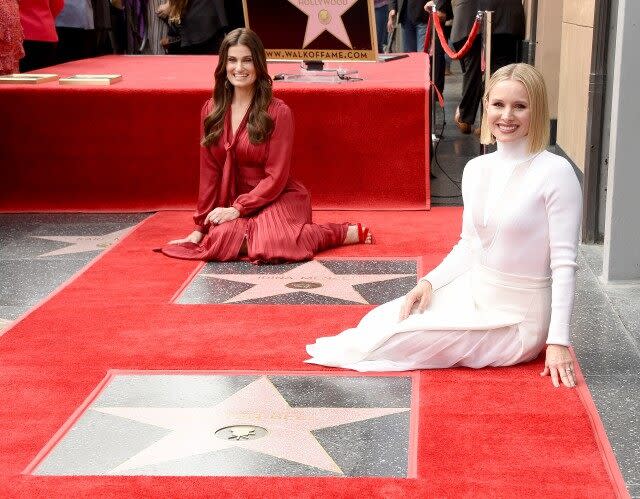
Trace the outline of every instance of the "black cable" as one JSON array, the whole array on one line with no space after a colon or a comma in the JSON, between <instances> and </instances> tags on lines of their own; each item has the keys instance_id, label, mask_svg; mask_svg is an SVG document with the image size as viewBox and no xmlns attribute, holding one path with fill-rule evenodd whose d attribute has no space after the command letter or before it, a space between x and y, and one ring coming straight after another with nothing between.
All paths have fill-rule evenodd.
<instances>
[{"instance_id":1,"label":"black cable","mask_svg":"<svg viewBox=\"0 0 640 499\"><path fill-rule=\"evenodd\" d=\"M431 198L458 198L462 197L461 188L461 183L453 179L444 169L439 162L437 156L437 151L441 141L443 140L444 134L444 129L446 120L446 116L444 107L442 107L442 125L440 130L439 139L433 150L433 158L435 163L440 170L445 176L460 192L460 194L454 195L445 196L435 195L431 195Z\"/></svg>"}]
</instances>

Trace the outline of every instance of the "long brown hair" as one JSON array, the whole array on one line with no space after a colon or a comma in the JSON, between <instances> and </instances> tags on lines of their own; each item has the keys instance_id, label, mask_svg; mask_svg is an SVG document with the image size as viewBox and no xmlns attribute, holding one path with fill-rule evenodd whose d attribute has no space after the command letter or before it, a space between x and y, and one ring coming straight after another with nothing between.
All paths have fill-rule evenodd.
<instances>
[{"instance_id":1,"label":"long brown hair","mask_svg":"<svg viewBox=\"0 0 640 499\"><path fill-rule=\"evenodd\" d=\"M231 104L234 92L234 88L227 79L227 73L226 69L229 47L239 45L244 45L250 49L256 74L256 80L254 84L254 93L247 122L248 135L251 143L256 144L264 142L273 130L274 124L267 111L272 99L272 80L267 71L266 54L260 38L252 30L245 28L238 28L227 34L220 47L218 64L215 71L215 84L213 92L213 98L214 106L211 113L204 118L204 135L201 145L208 146L217 141L223 131L226 112Z\"/></svg>"},{"instance_id":2,"label":"long brown hair","mask_svg":"<svg viewBox=\"0 0 640 499\"><path fill-rule=\"evenodd\" d=\"M168 18L170 22L177 24L181 24L181 19L186 10L188 4L190 0L169 0L168 14Z\"/></svg>"}]
</instances>

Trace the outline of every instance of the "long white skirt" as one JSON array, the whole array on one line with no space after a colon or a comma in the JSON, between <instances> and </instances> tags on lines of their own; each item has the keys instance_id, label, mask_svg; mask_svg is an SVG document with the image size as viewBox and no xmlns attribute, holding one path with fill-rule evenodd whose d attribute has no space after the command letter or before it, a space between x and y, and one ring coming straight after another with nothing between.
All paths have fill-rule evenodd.
<instances>
[{"instance_id":1,"label":"long white skirt","mask_svg":"<svg viewBox=\"0 0 640 499\"><path fill-rule=\"evenodd\" d=\"M305 362L364 371L394 371L461 366L477 368L488 366L505 366L527 361L536 357L544 347L549 326L551 298L550 278L511 275L481 266L476 266L447 285L435 291L429 306L424 313L414 312L401 323L398 319L404 297L391 301L370 311L355 328L349 329L336 336L319 338L315 344L307 345L307 351L312 358Z\"/></svg>"}]
</instances>

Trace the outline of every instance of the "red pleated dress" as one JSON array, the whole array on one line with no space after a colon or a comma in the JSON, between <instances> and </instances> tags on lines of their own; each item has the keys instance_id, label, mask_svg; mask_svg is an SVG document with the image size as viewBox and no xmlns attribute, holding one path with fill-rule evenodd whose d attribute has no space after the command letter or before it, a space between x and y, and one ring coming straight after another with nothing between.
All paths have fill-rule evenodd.
<instances>
[{"instance_id":1,"label":"red pleated dress","mask_svg":"<svg viewBox=\"0 0 640 499\"><path fill-rule=\"evenodd\" d=\"M246 124L248 113L244 117L234 137L231 122L231 111L227 111L224 130L217 142L209 147L201 147L199 197L194 217L195 229L206 234L200 244L187 243L163 246L162 252L170 257L211 261L228 261L238 259L243 241L246 237L248 258L253 263L277 263L310 260L317 252L343 244L349 224L313 224L310 195L304 186L289 176L294 134L294 120L290 109L283 101L273 98L268 111L274 122L273 132L264 143L255 145L250 142ZM215 207L235 207L241 213L239 218L219 225L205 224L206 215ZM210 99L202 108L201 122L211 111L213 104Z\"/></svg>"}]
</instances>

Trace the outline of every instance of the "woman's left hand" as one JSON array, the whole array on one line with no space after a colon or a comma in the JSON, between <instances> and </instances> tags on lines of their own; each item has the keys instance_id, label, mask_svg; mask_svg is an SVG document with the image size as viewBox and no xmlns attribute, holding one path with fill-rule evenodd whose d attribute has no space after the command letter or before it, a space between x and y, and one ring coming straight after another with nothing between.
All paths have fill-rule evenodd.
<instances>
[{"instance_id":1,"label":"woman's left hand","mask_svg":"<svg viewBox=\"0 0 640 499\"><path fill-rule=\"evenodd\" d=\"M545 369L539 374L542 376L550 375L554 386L559 387L561 382L567 387L571 388L576 386L576 376L573 367L573 361L568 346L551 344L547 346L546 352Z\"/></svg>"},{"instance_id":2,"label":"woman's left hand","mask_svg":"<svg viewBox=\"0 0 640 499\"><path fill-rule=\"evenodd\" d=\"M217 207L210 212L204 221L212 224L217 225L237 219L240 215L239 211L233 207L222 208L224 207Z\"/></svg>"}]
</instances>

